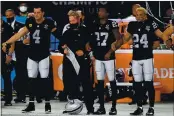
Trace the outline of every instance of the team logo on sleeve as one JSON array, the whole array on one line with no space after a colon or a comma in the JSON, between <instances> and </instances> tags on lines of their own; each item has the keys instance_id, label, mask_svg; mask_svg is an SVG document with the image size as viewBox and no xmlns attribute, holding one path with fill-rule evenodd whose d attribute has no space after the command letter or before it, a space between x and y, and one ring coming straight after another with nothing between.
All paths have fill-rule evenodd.
<instances>
[{"instance_id":1,"label":"team logo on sleeve","mask_svg":"<svg viewBox=\"0 0 174 116\"><path fill-rule=\"evenodd\" d=\"M54 26L57 26L57 24L55 20L54 22Z\"/></svg>"},{"instance_id":2,"label":"team logo on sleeve","mask_svg":"<svg viewBox=\"0 0 174 116\"><path fill-rule=\"evenodd\" d=\"M150 26L146 26L145 30L146 29L149 33L150 29Z\"/></svg>"},{"instance_id":3,"label":"team logo on sleeve","mask_svg":"<svg viewBox=\"0 0 174 116\"><path fill-rule=\"evenodd\" d=\"M48 29L48 25L46 23L44 26L45 29Z\"/></svg>"},{"instance_id":4,"label":"team logo on sleeve","mask_svg":"<svg viewBox=\"0 0 174 116\"><path fill-rule=\"evenodd\" d=\"M29 24L30 29L32 26L32 24Z\"/></svg>"},{"instance_id":5,"label":"team logo on sleeve","mask_svg":"<svg viewBox=\"0 0 174 116\"><path fill-rule=\"evenodd\" d=\"M107 24L105 28L108 30L109 30L109 25Z\"/></svg>"}]
</instances>

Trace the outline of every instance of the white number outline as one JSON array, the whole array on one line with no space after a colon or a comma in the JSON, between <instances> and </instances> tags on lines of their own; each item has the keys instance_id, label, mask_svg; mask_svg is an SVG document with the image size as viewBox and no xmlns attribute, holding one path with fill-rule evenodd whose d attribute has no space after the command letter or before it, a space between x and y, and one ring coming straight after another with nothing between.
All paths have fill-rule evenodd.
<instances>
[{"instance_id":1,"label":"white number outline","mask_svg":"<svg viewBox=\"0 0 174 116\"><path fill-rule=\"evenodd\" d=\"M109 34L106 32L95 32L95 34L97 37L97 42L98 40L97 46L106 46L107 44L106 43L108 39ZM104 36L104 39L101 44L100 41L100 37L103 36Z\"/></svg>"},{"instance_id":2,"label":"white number outline","mask_svg":"<svg viewBox=\"0 0 174 116\"><path fill-rule=\"evenodd\" d=\"M33 39L35 39L35 44L40 44L40 30L35 30L35 32L33 34Z\"/></svg>"},{"instance_id":3,"label":"white number outline","mask_svg":"<svg viewBox=\"0 0 174 116\"><path fill-rule=\"evenodd\" d=\"M141 38L139 40L139 35L137 34L133 34L133 38L135 38L134 41L134 48L139 48L139 46L138 42L140 41L140 44L143 45L143 48L148 48L147 34L143 34ZM137 43L137 44L136 45L136 43Z\"/></svg>"}]
</instances>

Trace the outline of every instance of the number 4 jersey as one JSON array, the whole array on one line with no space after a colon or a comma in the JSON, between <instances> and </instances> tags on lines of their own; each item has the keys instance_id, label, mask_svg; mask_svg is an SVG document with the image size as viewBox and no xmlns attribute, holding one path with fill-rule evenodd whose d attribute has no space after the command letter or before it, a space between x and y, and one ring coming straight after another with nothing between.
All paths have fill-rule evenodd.
<instances>
[{"instance_id":1,"label":"number 4 jersey","mask_svg":"<svg viewBox=\"0 0 174 116\"><path fill-rule=\"evenodd\" d=\"M98 20L98 22L96 21L93 22L93 28L90 30L92 30L92 34L93 36L91 40L91 42L93 53L95 58L99 60L105 60L104 57L109 50L111 49L111 44L116 40L115 36L114 38L113 29L117 29L118 27L117 23L113 21L109 20L106 20L108 21L104 24L100 24ZM114 51L111 55L110 60L111 60L115 59L115 53Z\"/></svg>"},{"instance_id":2,"label":"number 4 jersey","mask_svg":"<svg viewBox=\"0 0 174 116\"><path fill-rule=\"evenodd\" d=\"M127 31L133 36L133 60L141 60L146 59L153 58L153 42L156 37L155 38L155 34L154 34L157 29L159 29L158 24L151 20L147 20L143 22L136 22L138 21L132 22L129 23Z\"/></svg>"},{"instance_id":3,"label":"number 4 jersey","mask_svg":"<svg viewBox=\"0 0 174 116\"><path fill-rule=\"evenodd\" d=\"M54 21L50 19L46 18L45 19L41 24L37 24L34 18L28 18L26 21L25 27L26 26L30 33L30 44L29 57L34 60L37 61L39 61L49 56L50 52L49 53L50 43L50 38L51 30L56 27L56 25Z\"/></svg>"}]
</instances>

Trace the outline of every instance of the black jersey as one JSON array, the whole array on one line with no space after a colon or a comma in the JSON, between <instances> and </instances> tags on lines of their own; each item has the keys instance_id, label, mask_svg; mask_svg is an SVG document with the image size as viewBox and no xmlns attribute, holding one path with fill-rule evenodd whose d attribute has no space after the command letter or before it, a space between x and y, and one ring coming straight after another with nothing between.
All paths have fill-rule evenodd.
<instances>
[{"instance_id":1,"label":"black jersey","mask_svg":"<svg viewBox=\"0 0 174 116\"><path fill-rule=\"evenodd\" d=\"M9 38L13 35L13 31L12 27L5 22L3 20L3 25L2 23L0 31L1 35L1 43L3 43L7 41L9 39L11 39ZM4 63L5 61L6 54L2 51L2 48L1 51L1 63Z\"/></svg>"},{"instance_id":2,"label":"black jersey","mask_svg":"<svg viewBox=\"0 0 174 116\"><path fill-rule=\"evenodd\" d=\"M114 21L106 20L108 21L104 24L100 24L99 21L94 21L92 29L93 31L92 36L93 34L93 37L91 41L91 45L93 50L94 57L99 60L105 60L104 57L109 50L111 49L111 45L115 40L114 34L113 33L113 29L119 28L118 27L118 26L116 22ZM115 54L114 51L111 55L110 59L115 59Z\"/></svg>"},{"instance_id":3,"label":"black jersey","mask_svg":"<svg viewBox=\"0 0 174 116\"><path fill-rule=\"evenodd\" d=\"M49 50L50 46L50 40L51 30L56 27L56 25L54 21L50 19L46 18L45 19L41 24L37 24L34 18L28 18L25 25L28 29L30 33L30 38L29 57L34 60L42 60L44 58L48 57L50 54Z\"/></svg>"},{"instance_id":4,"label":"black jersey","mask_svg":"<svg viewBox=\"0 0 174 116\"><path fill-rule=\"evenodd\" d=\"M153 43L154 39L155 35L154 37L154 32L158 29L159 29L158 25L155 21L151 20L147 20L143 22L136 22L138 21L132 22L129 23L127 31L133 36L133 60L141 60L146 59L153 58Z\"/></svg>"}]
</instances>

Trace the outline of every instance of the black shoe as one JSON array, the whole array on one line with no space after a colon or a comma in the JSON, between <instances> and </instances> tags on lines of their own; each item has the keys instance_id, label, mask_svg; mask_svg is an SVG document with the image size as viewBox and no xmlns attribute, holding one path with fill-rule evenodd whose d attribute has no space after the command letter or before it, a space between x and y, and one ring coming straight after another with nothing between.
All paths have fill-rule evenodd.
<instances>
[{"instance_id":1,"label":"black shoe","mask_svg":"<svg viewBox=\"0 0 174 116\"><path fill-rule=\"evenodd\" d=\"M133 101L127 104L131 105L136 104L136 103L137 102Z\"/></svg>"},{"instance_id":2,"label":"black shoe","mask_svg":"<svg viewBox=\"0 0 174 116\"><path fill-rule=\"evenodd\" d=\"M86 115L93 115L94 114L94 110L89 110L91 111L88 111Z\"/></svg>"},{"instance_id":3,"label":"black shoe","mask_svg":"<svg viewBox=\"0 0 174 116\"><path fill-rule=\"evenodd\" d=\"M153 116L154 114L154 109L153 108L149 108L147 114L146 112L146 116Z\"/></svg>"},{"instance_id":4,"label":"black shoe","mask_svg":"<svg viewBox=\"0 0 174 116\"><path fill-rule=\"evenodd\" d=\"M34 103L31 104L30 102L29 104L26 108L22 110L23 113L28 112L35 111L35 107Z\"/></svg>"},{"instance_id":5,"label":"black shoe","mask_svg":"<svg viewBox=\"0 0 174 116\"><path fill-rule=\"evenodd\" d=\"M16 98L15 100L14 98L15 103L26 103L26 100L24 100Z\"/></svg>"},{"instance_id":6,"label":"black shoe","mask_svg":"<svg viewBox=\"0 0 174 116\"><path fill-rule=\"evenodd\" d=\"M51 105L48 103L46 103L45 106L45 112L46 114L51 113Z\"/></svg>"},{"instance_id":7,"label":"black shoe","mask_svg":"<svg viewBox=\"0 0 174 116\"><path fill-rule=\"evenodd\" d=\"M94 113L95 112L88 111L86 115L93 115Z\"/></svg>"},{"instance_id":8,"label":"black shoe","mask_svg":"<svg viewBox=\"0 0 174 116\"><path fill-rule=\"evenodd\" d=\"M6 102L5 101L4 106L12 106L11 102Z\"/></svg>"},{"instance_id":9,"label":"black shoe","mask_svg":"<svg viewBox=\"0 0 174 116\"><path fill-rule=\"evenodd\" d=\"M132 113L129 114L132 115L142 115L143 113L143 109L139 107Z\"/></svg>"},{"instance_id":10,"label":"black shoe","mask_svg":"<svg viewBox=\"0 0 174 116\"><path fill-rule=\"evenodd\" d=\"M94 113L94 114L99 115L106 114L105 108L100 108L95 112Z\"/></svg>"},{"instance_id":11,"label":"black shoe","mask_svg":"<svg viewBox=\"0 0 174 116\"><path fill-rule=\"evenodd\" d=\"M115 107L112 107L109 112L109 115L117 115L117 111Z\"/></svg>"},{"instance_id":12,"label":"black shoe","mask_svg":"<svg viewBox=\"0 0 174 116\"><path fill-rule=\"evenodd\" d=\"M68 113L67 111L64 111L62 112L63 114Z\"/></svg>"}]
</instances>

